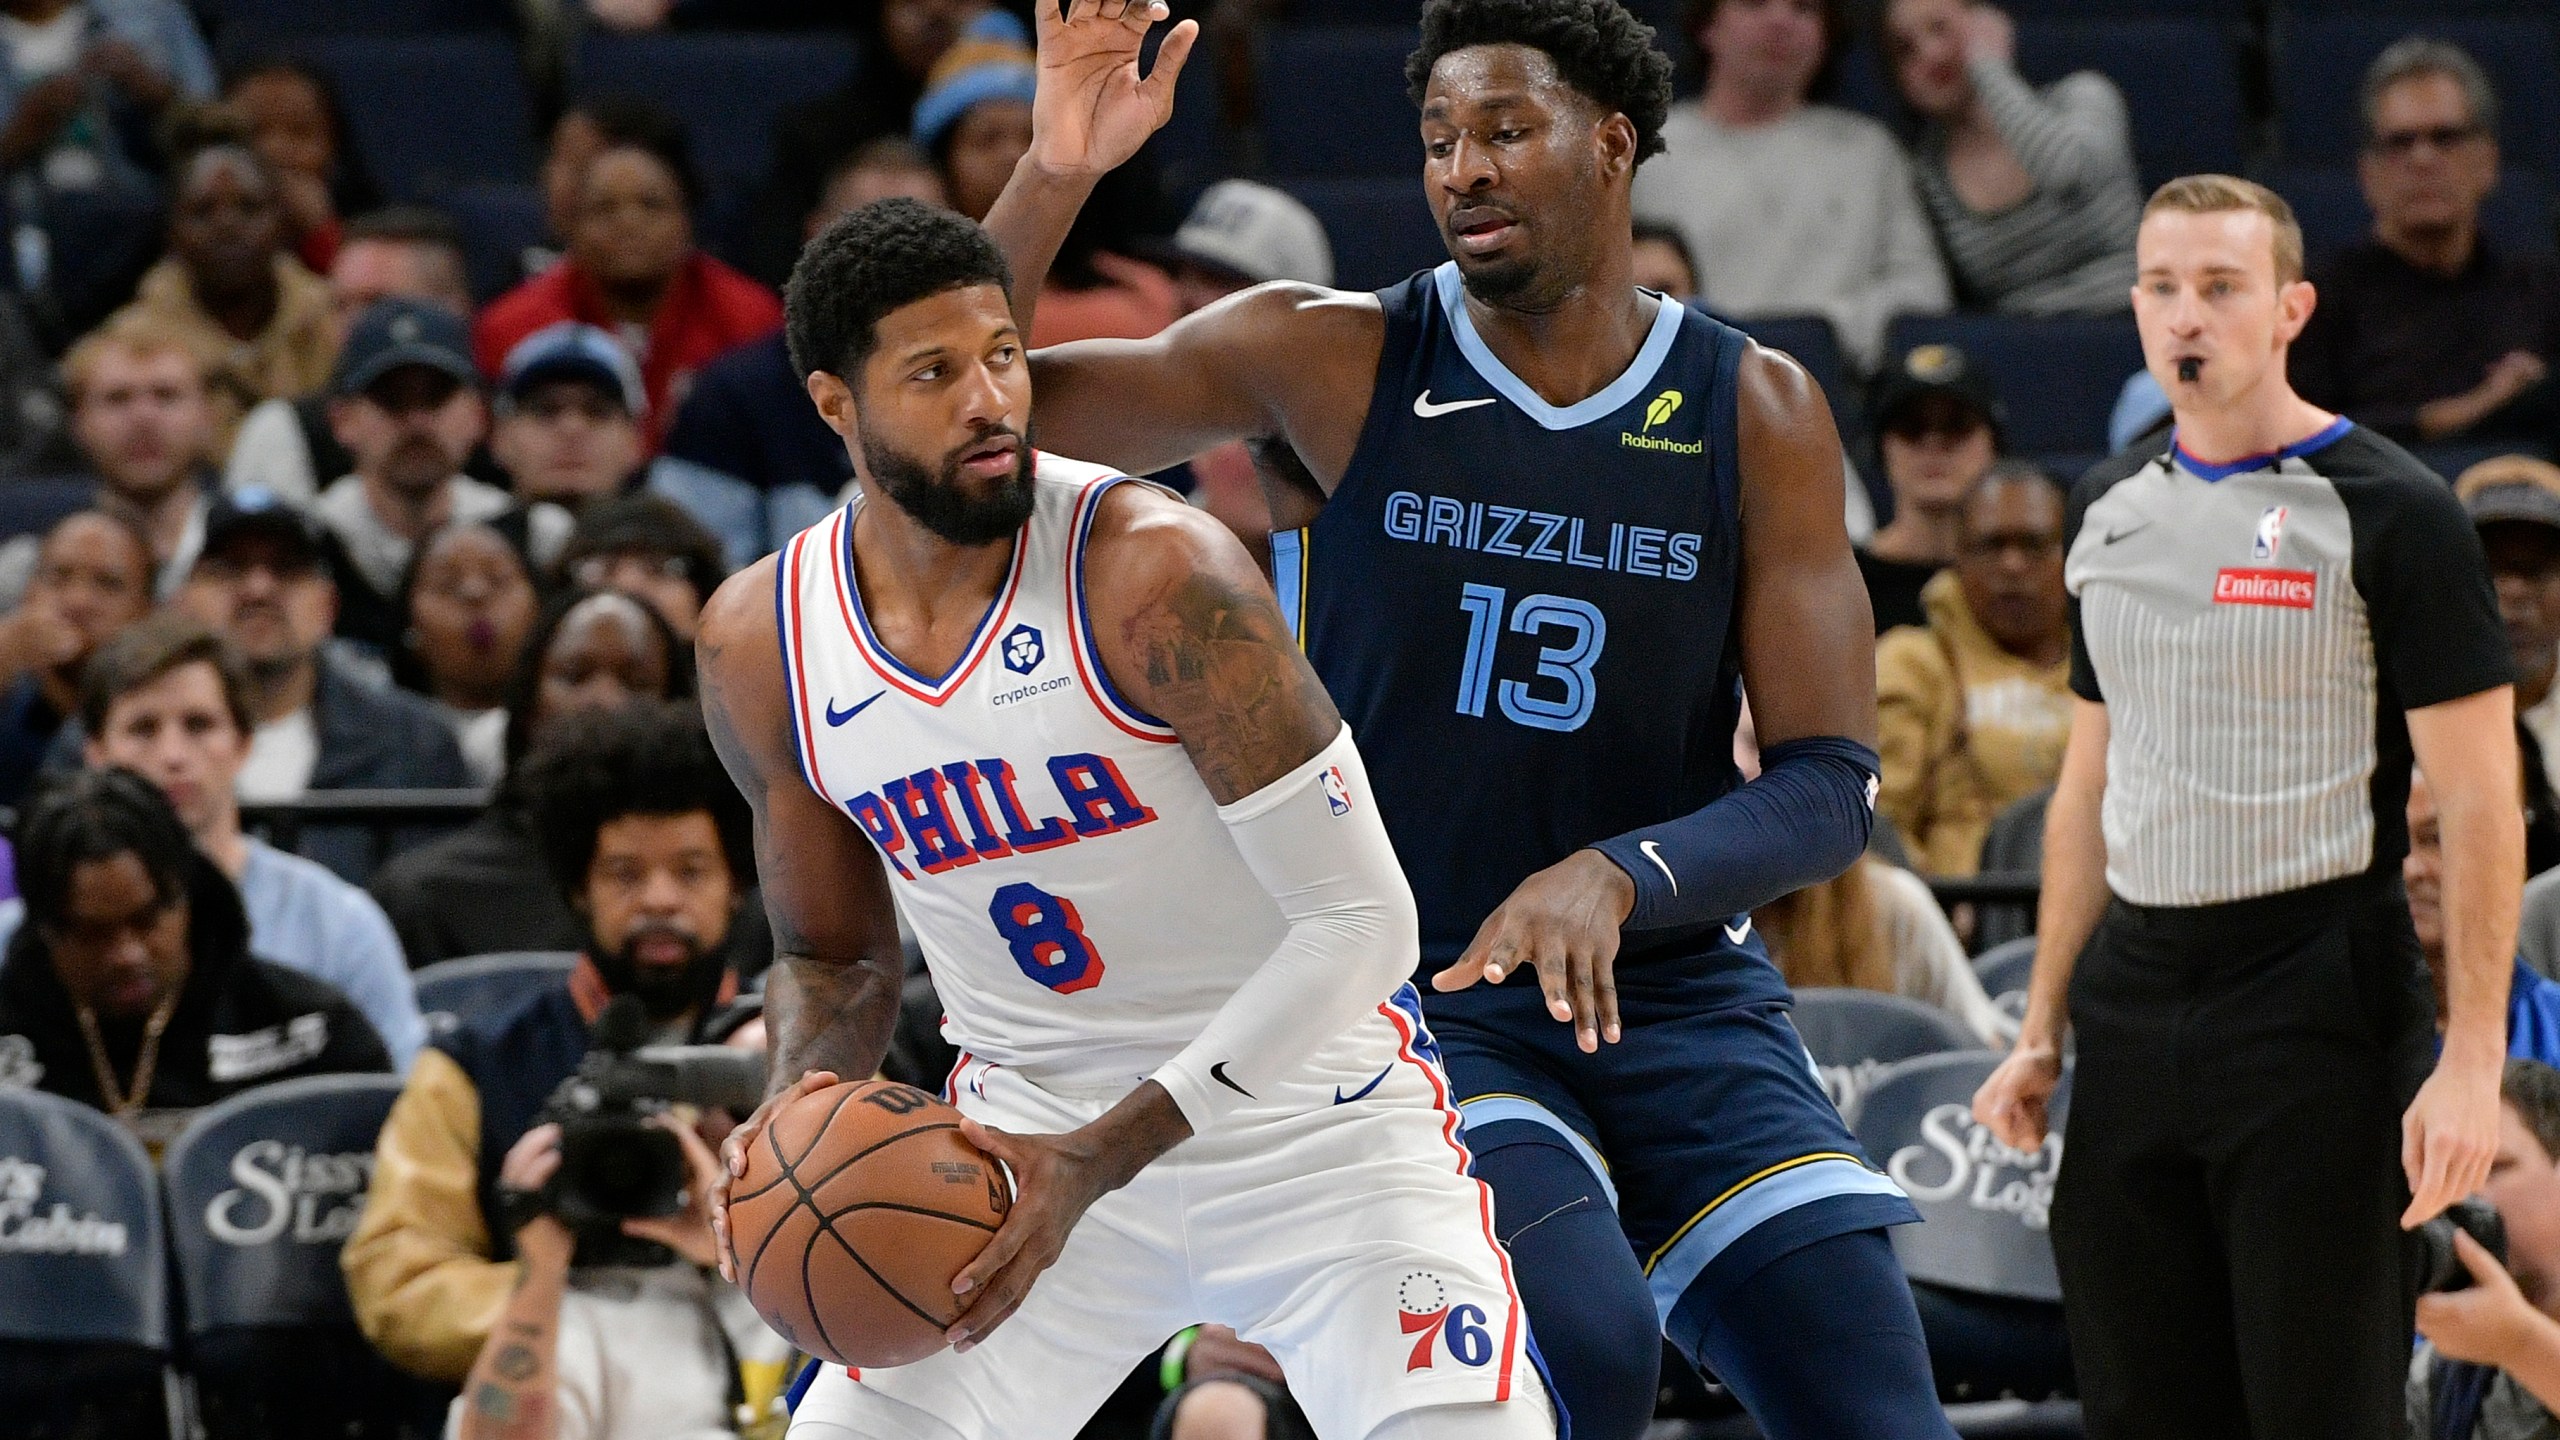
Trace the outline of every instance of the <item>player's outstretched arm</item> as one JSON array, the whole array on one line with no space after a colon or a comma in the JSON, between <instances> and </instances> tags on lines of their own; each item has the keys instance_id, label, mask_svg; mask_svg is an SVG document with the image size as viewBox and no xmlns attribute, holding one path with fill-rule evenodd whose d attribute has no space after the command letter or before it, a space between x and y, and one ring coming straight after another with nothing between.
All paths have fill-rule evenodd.
<instances>
[{"instance_id":1,"label":"player's outstretched arm","mask_svg":"<svg viewBox=\"0 0 2560 1440\"><path fill-rule=\"evenodd\" d=\"M885 874L867 837L803 783L792 736L773 601L775 558L768 557L728 580L704 609L697 644L700 692L707 729L727 771L751 806L760 884L777 947L764 1012L772 1053L773 1096L724 1144L727 1177L743 1174L745 1147L779 1105L840 1078L866 1079L876 1071L894 1031L905 966ZM725 1274L730 1273L723 1189L711 1212Z\"/></svg>"}]
</instances>

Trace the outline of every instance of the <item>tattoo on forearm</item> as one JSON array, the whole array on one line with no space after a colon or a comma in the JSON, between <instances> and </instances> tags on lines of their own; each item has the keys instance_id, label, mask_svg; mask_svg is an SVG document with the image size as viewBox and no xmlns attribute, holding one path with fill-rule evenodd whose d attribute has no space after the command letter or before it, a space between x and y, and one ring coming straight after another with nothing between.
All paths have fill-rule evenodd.
<instances>
[{"instance_id":1,"label":"tattoo on forearm","mask_svg":"<svg viewBox=\"0 0 2560 1440\"><path fill-rule=\"evenodd\" d=\"M1197 769L1218 804L1229 804L1289 772L1331 740L1340 722L1332 702L1300 656L1272 601L1206 571L1193 571L1164 593L1139 606L1124 623L1124 633L1141 672L1148 705L1180 733Z\"/></svg>"},{"instance_id":2,"label":"tattoo on forearm","mask_svg":"<svg viewBox=\"0 0 2560 1440\"><path fill-rule=\"evenodd\" d=\"M774 976L768 981L766 1018L772 1051L772 1087L779 1091L810 1070L829 1070L847 1080L867 1079L878 1070L895 1026L900 987L870 965L829 963L803 954L786 953L777 958Z\"/></svg>"}]
</instances>

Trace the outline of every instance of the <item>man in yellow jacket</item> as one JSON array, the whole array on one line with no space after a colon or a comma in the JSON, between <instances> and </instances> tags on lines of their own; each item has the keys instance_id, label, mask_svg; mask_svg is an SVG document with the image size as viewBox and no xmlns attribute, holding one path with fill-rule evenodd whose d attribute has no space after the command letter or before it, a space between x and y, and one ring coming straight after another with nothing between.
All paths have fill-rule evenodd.
<instances>
[{"instance_id":1,"label":"man in yellow jacket","mask_svg":"<svg viewBox=\"0 0 2560 1440\"><path fill-rule=\"evenodd\" d=\"M2067 597L2063 585L2064 492L2051 475L2025 462L2003 462L1975 483L1961 509L1958 560L1923 588L1927 625L1893 629L1880 639L1877 652L1882 774L1877 808L1897 826L1915 861L1929 874L1960 876L1976 873L1984 836L2001 809L2054 783L2069 725Z\"/></svg>"}]
</instances>

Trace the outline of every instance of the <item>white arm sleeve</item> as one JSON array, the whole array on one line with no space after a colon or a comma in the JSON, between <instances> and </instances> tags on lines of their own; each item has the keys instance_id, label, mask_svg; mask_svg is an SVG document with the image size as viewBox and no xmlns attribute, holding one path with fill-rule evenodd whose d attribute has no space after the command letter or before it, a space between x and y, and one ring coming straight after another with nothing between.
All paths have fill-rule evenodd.
<instances>
[{"instance_id":1,"label":"white arm sleeve","mask_svg":"<svg viewBox=\"0 0 2560 1440\"><path fill-rule=\"evenodd\" d=\"M1329 746L1295 770L1219 812L1243 858L1288 920L1288 934L1266 962L1228 999L1194 1041L1152 1076L1174 1099L1195 1134L1205 1132L1232 1108L1303 1066L1320 1048L1368 1015L1410 977L1419 960L1417 911L1383 824L1347 724Z\"/></svg>"}]
</instances>

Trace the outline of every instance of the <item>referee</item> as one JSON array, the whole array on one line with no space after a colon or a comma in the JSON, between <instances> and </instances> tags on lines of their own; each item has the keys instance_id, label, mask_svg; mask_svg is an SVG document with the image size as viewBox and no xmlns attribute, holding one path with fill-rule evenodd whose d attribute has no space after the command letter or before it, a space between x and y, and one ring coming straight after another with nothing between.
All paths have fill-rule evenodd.
<instances>
[{"instance_id":1,"label":"referee","mask_svg":"<svg viewBox=\"0 0 2560 1440\"><path fill-rule=\"evenodd\" d=\"M2449 487L2396 446L2295 396L2286 379L2286 352L2313 309L2299 230L2283 200L2254 183L2207 175L2164 185L2144 209L2133 300L2148 366L2171 396L2177 428L2161 449L2116 457L2079 483L2070 510L2066 581L2073 598L2073 726L2047 825L2038 953L2020 1042L1975 1098L1975 1113L2008 1146L2042 1142L2068 1018L2078 1038L2067 1146L2053 1212L2053 1238L2090 1437L2397 1439L2413 1317L2401 1234L2482 1183L2496 1142L2504 1021L2522 872L2522 820L2509 659L2477 538ZM2412 753L2441 803L2450 1018L2436 1059L2431 995L2399 880Z\"/></svg>"}]
</instances>

